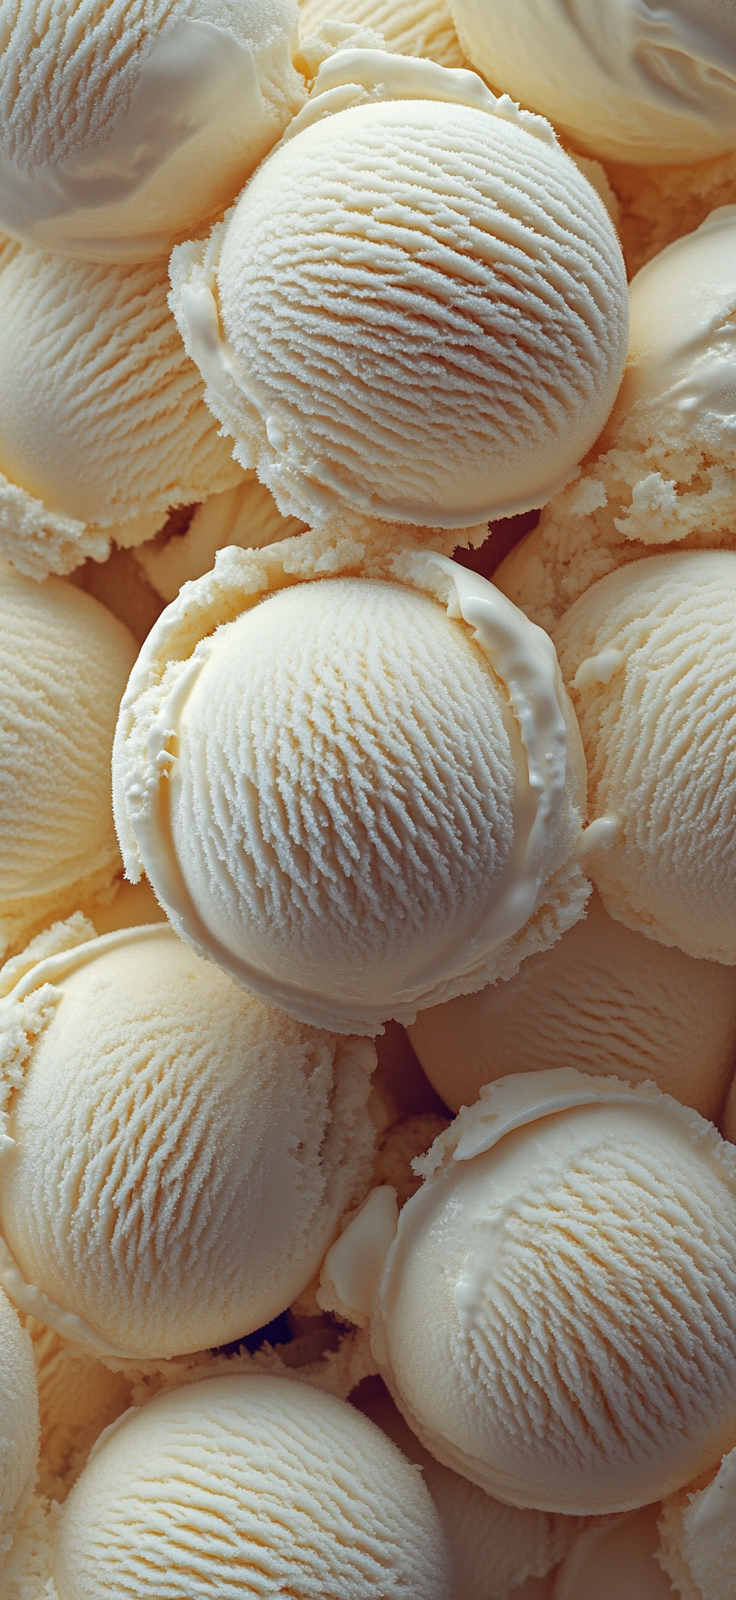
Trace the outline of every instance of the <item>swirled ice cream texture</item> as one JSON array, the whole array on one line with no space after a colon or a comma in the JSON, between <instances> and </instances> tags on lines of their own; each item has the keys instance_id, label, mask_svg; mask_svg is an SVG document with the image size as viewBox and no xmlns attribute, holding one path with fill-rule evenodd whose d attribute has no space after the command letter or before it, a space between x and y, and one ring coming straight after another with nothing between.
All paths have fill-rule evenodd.
<instances>
[{"instance_id":1,"label":"swirled ice cream texture","mask_svg":"<svg viewBox=\"0 0 736 1600\"><path fill-rule=\"evenodd\" d=\"M256 468L282 510L317 525L342 505L390 521L453 528L542 504L568 479L603 425L615 398L625 355L627 305L621 250L604 206L542 121L491 95L476 75L375 51L353 50L334 55L321 70L325 81L209 243L183 246L172 257L173 307L187 347L206 377L208 402L234 440L238 460Z\"/></svg>"},{"instance_id":2,"label":"swirled ice cream texture","mask_svg":"<svg viewBox=\"0 0 736 1600\"><path fill-rule=\"evenodd\" d=\"M46 12L33 0L22 0L9 12L0 65L0 227L40 247L89 260L115 262L165 258L173 243L215 218L230 202L304 100L304 87L290 60L297 24L296 0L245 0L237 6L228 0L158 0L143 11L117 0L83 11L65 0Z\"/></svg>"},{"instance_id":3,"label":"swirled ice cream texture","mask_svg":"<svg viewBox=\"0 0 736 1600\"><path fill-rule=\"evenodd\" d=\"M199 960L168 928L156 925L115 933L35 966L0 1005L0 1036L4 1053L7 1136L16 1143L3 1154L0 1199L0 1272L16 1302L91 1354L127 1358L167 1357L224 1343L262 1326L287 1308L316 1272L344 1211L361 1198L370 1179L374 1134L367 1107L374 1051L365 1041L345 1040L302 1026L244 993L213 965ZM13 1044L25 1036L23 1068L13 1067ZM13 1069L22 1081L13 1095Z\"/></svg>"},{"instance_id":4,"label":"swirled ice cream texture","mask_svg":"<svg viewBox=\"0 0 736 1600\"><path fill-rule=\"evenodd\" d=\"M558 927L579 916L588 888L573 855L580 833L580 751L550 642L483 581L434 556L425 571L447 587L458 617L422 590L380 580L346 578L312 581L273 593L206 640L188 663L182 663L153 724L133 679L119 726L115 759L116 810L129 864L142 863L180 931L245 983L305 1018L340 1029L374 1032L389 1015L411 1015L433 995L479 985L484 974L517 966L522 950L550 936L534 922L541 907ZM141 659L141 685L158 643L154 632ZM181 622L191 628L191 590Z\"/></svg>"},{"instance_id":5,"label":"swirled ice cream texture","mask_svg":"<svg viewBox=\"0 0 736 1600\"><path fill-rule=\"evenodd\" d=\"M736 1162L711 1125L656 1091L563 1070L509 1077L484 1090L478 1103L462 1114L422 1162L428 1181L404 1207L387 1257L370 1327L374 1352L396 1402L424 1444L444 1463L511 1504L586 1515L635 1508L686 1484L731 1448L736 1432L736 1278L732 1242L736 1211Z\"/></svg>"},{"instance_id":6,"label":"swirled ice cream texture","mask_svg":"<svg viewBox=\"0 0 736 1600\"><path fill-rule=\"evenodd\" d=\"M605 158L634 163L692 163L731 149L736 143L736 19L731 5L720 0L671 0L666 8L631 0L487 0L450 0L450 8L466 58L491 81L548 118L584 150Z\"/></svg>"}]
</instances>

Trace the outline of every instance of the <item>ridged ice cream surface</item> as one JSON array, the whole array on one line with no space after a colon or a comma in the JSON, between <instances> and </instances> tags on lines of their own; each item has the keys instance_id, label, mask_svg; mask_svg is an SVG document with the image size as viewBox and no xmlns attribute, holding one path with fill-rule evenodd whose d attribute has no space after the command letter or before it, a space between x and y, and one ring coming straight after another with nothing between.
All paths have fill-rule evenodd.
<instances>
[{"instance_id":1,"label":"ridged ice cream surface","mask_svg":"<svg viewBox=\"0 0 736 1600\"><path fill-rule=\"evenodd\" d=\"M155 591L167 602L176 599L182 584L201 576L213 566L217 551L229 545L245 548L259 548L304 531L305 525L296 519L281 516L269 491L252 474L233 488L210 497L197 507L185 532L174 530L167 539L163 529L159 537L137 548L134 559Z\"/></svg>"},{"instance_id":2,"label":"ridged ice cream surface","mask_svg":"<svg viewBox=\"0 0 736 1600\"><path fill-rule=\"evenodd\" d=\"M410 56L426 57L447 68L466 67L466 63L446 0L301 0L299 18L300 34L303 40L323 23L337 17L343 22L375 29L383 38L388 49Z\"/></svg>"},{"instance_id":3,"label":"ridged ice cream surface","mask_svg":"<svg viewBox=\"0 0 736 1600\"><path fill-rule=\"evenodd\" d=\"M716 1122L733 1075L736 1054L736 987L729 969L714 961L695 960L678 949L654 942L608 916L598 895L592 895L583 918L548 950L527 958L514 978L421 1012L409 1030L411 1042L433 1086L453 1112L475 1101L483 1085L509 1074L571 1066L587 1073L613 1074L634 1082L653 1081L664 1091Z\"/></svg>"},{"instance_id":4,"label":"ridged ice cream surface","mask_svg":"<svg viewBox=\"0 0 736 1600\"><path fill-rule=\"evenodd\" d=\"M371 1340L382 1374L407 1420L433 1455L487 1491L513 1504L586 1515L637 1508L691 1481L732 1446L736 1433L736 1267L732 1245L736 1217L736 1161L710 1124L656 1091L563 1070L508 1077L491 1087L439 1139L422 1165L428 1181L400 1212L398 1231L388 1251L371 1323Z\"/></svg>"},{"instance_id":5,"label":"ridged ice cream surface","mask_svg":"<svg viewBox=\"0 0 736 1600\"><path fill-rule=\"evenodd\" d=\"M304 100L304 87L290 60L297 29L297 0L158 0L143 9L123 0L57 1L46 9L35 0L8 0L3 13L3 46L0 69L0 227L39 246L84 259L113 262L165 258L174 243L216 217L234 197Z\"/></svg>"},{"instance_id":6,"label":"ridged ice cream surface","mask_svg":"<svg viewBox=\"0 0 736 1600\"><path fill-rule=\"evenodd\" d=\"M736 1568L736 1449L726 1455L709 1482L673 1497L664 1504L660 1524L660 1557L662 1566L672 1582L672 1588L686 1600L730 1600Z\"/></svg>"},{"instance_id":7,"label":"ridged ice cream surface","mask_svg":"<svg viewBox=\"0 0 736 1600\"><path fill-rule=\"evenodd\" d=\"M70 571L90 554L101 560L113 535L123 545L147 539L165 520L169 506L190 503L237 484L242 476L204 403L202 382L194 364L187 358L167 304L166 265L106 266L77 261L6 241L0 259L0 317L4 331L0 352L0 551L33 577Z\"/></svg>"},{"instance_id":8,"label":"ridged ice cream surface","mask_svg":"<svg viewBox=\"0 0 736 1600\"><path fill-rule=\"evenodd\" d=\"M113 734L120 701L137 651L132 635L96 601L54 577L39 585L0 563L0 834L3 838L0 871L0 951L11 952L44 920L73 911L83 897L107 888L121 867L112 816L109 769Z\"/></svg>"},{"instance_id":9,"label":"ridged ice cream surface","mask_svg":"<svg viewBox=\"0 0 736 1600\"><path fill-rule=\"evenodd\" d=\"M731 551L687 552L652 557L599 580L565 614L555 632L563 674L576 708L588 762L590 806L618 816L622 832L609 849L592 853L586 866L610 914L630 927L694 956L736 964L734 841L736 837L736 698L734 694L734 625L736 621L736 553Z\"/></svg>"},{"instance_id":10,"label":"ridged ice cream surface","mask_svg":"<svg viewBox=\"0 0 736 1600\"><path fill-rule=\"evenodd\" d=\"M222 1344L259 1328L284 1311L314 1275L346 1209L361 1199L370 1179L374 1135L367 1108L373 1047L306 1027L245 994L212 964L203 962L164 925L111 934L35 966L0 1005L8 1135L16 1142L3 1156L0 1212L2 1276L16 1302L90 1353L128 1358L167 1357Z\"/></svg>"},{"instance_id":11,"label":"ridged ice cream surface","mask_svg":"<svg viewBox=\"0 0 736 1600\"><path fill-rule=\"evenodd\" d=\"M245 1376L198 1383L129 1414L100 1444L64 1508L56 1549L54 1575L60 1600L165 1600L225 1600L286 1594L313 1600L450 1600L451 1585L449 1553L435 1509L418 1473L382 1433L345 1403L289 1380Z\"/></svg>"},{"instance_id":12,"label":"ridged ice cream surface","mask_svg":"<svg viewBox=\"0 0 736 1600\"><path fill-rule=\"evenodd\" d=\"M341 1031L376 1032L388 1016L409 1017L432 997L471 989L549 939L550 928L577 920L589 889L574 855L580 835L580 751L550 642L510 608L497 617L493 587L438 556L430 574L449 588L448 600L398 582L350 576L293 583L252 602L259 553L227 550L213 574L188 587L148 639L121 712L113 766L116 814L130 872L142 863L177 929L247 986L305 1019ZM273 582L296 542L288 539L271 555ZM230 621L238 602L235 581L251 584L250 606ZM459 585L464 613L450 614L451 595ZM160 691L146 688L168 659ZM177 635L187 655L177 662Z\"/></svg>"},{"instance_id":13,"label":"ridged ice cream surface","mask_svg":"<svg viewBox=\"0 0 736 1600\"><path fill-rule=\"evenodd\" d=\"M17 1313L4 1294L0 1290L0 1391L2 1395L2 1410L0 1414L0 1570L14 1531L15 1515L31 1485L38 1461L39 1441L39 1403L31 1342L20 1322Z\"/></svg>"},{"instance_id":14,"label":"ridged ice cream surface","mask_svg":"<svg viewBox=\"0 0 736 1600\"><path fill-rule=\"evenodd\" d=\"M207 401L235 440L235 455L270 487L281 509L317 525L342 505L387 520L435 527L465 527L544 503L568 480L613 406L625 355L627 316L625 273L616 234L599 197L557 143L548 125L495 98L476 75L378 51L347 49L323 64L309 103L208 244L183 245L172 257L173 306L186 344L207 380Z\"/></svg>"},{"instance_id":15,"label":"ridged ice cream surface","mask_svg":"<svg viewBox=\"0 0 736 1600\"><path fill-rule=\"evenodd\" d=\"M736 18L731 0L672 0L665 8L633 0L504 0L448 0L461 43L468 60L495 85L547 117L578 146L602 157L637 164L694 162L733 148L736 143Z\"/></svg>"}]
</instances>

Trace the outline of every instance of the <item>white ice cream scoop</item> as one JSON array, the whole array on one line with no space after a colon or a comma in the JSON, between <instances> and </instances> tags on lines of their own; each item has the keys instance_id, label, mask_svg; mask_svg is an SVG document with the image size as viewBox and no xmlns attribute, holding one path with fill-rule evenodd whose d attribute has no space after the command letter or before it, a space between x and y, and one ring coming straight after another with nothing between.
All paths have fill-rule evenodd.
<instances>
[{"instance_id":1,"label":"white ice cream scoop","mask_svg":"<svg viewBox=\"0 0 736 1600\"><path fill-rule=\"evenodd\" d=\"M493 83L549 118L580 147L605 158L640 164L696 162L736 146L736 11L731 0L671 0L663 7L650 0L513 0L450 0L450 7L467 59Z\"/></svg>"},{"instance_id":2,"label":"white ice cream scoop","mask_svg":"<svg viewBox=\"0 0 736 1600\"><path fill-rule=\"evenodd\" d=\"M309 102L209 241L182 245L171 258L172 304L187 347L206 379L208 403L235 441L235 454L245 467L256 467L282 510L316 526L340 508L417 526L463 528L545 503L574 473L612 408L624 363L628 315L624 265L613 225L597 193L558 144L549 124L492 95L476 74L377 50L341 50L321 67Z\"/></svg>"}]
</instances>

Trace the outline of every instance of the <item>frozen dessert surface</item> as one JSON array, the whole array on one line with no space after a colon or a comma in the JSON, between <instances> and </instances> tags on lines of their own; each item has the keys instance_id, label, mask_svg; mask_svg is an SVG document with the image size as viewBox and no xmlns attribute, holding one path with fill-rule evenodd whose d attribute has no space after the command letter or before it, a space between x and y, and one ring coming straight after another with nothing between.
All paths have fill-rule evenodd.
<instances>
[{"instance_id":1,"label":"frozen dessert surface","mask_svg":"<svg viewBox=\"0 0 736 1600\"><path fill-rule=\"evenodd\" d=\"M103 1429L111 1425L131 1404L131 1381L123 1373L110 1371L97 1360L66 1345L59 1333L29 1315L25 1324L32 1340L38 1387L41 1430L40 1466L38 1492L61 1504L85 1465L87 1456Z\"/></svg>"},{"instance_id":2,"label":"frozen dessert surface","mask_svg":"<svg viewBox=\"0 0 736 1600\"><path fill-rule=\"evenodd\" d=\"M417 557L405 583L349 576L284 586L292 540L263 553L224 551L213 575L188 588L149 637L129 686L118 729L114 767L116 817L130 876L145 869L176 928L247 986L304 1019L343 1031L376 1032L387 1017L410 1020L420 1005L481 986L488 976L513 971L528 950L541 947L580 916L589 888L574 854L580 838L581 750L550 642L485 581L441 557ZM255 604L255 573L265 556L270 560L272 592ZM176 761L169 761L170 738L176 737ZM185 658L177 661L177 629Z\"/></svg>"},{"instance_id":3,"label":"frozen dessert surface","mask_svg":"<svg viewBox=\"0 0 736 1600\"><path fill-rule=\"evenodd\" d=\"M623 262L614 229L599 197L557 143L548 124L493 96L476 74L377 51L348 49L323 63L309 103L209 241L179 247L172 258L173 306L186 344L206 378L208 403L234 439L237 458L269 485L281 510L317 525L342 505L389 521L459 529L544 503L567 481L601 429L615 399L625 356L627 305Z\"/></svg>"},{"instance_id":4,"label":"frozen dessert surface","mask_svg":"<svg viewBox=\"0 0 736 1600\"><path fill-rule=\"evenodd\" d=\"M341 1214L361 1199L370 1182L374 1135L367 1109L373 1046L305 1027L247 995L213 965L202 961L165 926L153 925L96 939L33 967L0 1005L8 1134L16 1143L3 1154L0 1187L3 1278L16 1302L90 1353L123 1358L167 1357L228 1342L270 1322L307 1286L337 1230Z\"/></svg>"},{"instance_id":5,"label":"frozen dessert surface","mask_svg":"<svg viewBox=\"0 0 736 1600\"><path fill-rule=\"evenodd\" d=\"M672 1600L673 1590L657 1559L659 1537L657 1525L660 1507L656 1504L581 1532L558 1572L552 1592L552 1600L589 1600L593 1594L599 1600Z\"/></svg>"},{"instance_id":6,"label":"frozen dessert surface","mask_svg":"<svg viewBox=\"0 0 736 1600\"><path fill-rule=\"evenodd\" d=\"M82 899L108 888L121 866L112 818L109 767L113 733L120 700L137 651L130 632L93 599L54 577L39 585L2 562L0 566L0 832L3 856L0 866L0 952L11 953L45 922L75 909Z\"/></svg>"},{"instance_id":7,"label":"frozen dessert surface","mask_svg":"<svg viewBox=\"0 0 736 1600\"><path fill-rule=\"evenodd\" d=\"M172 528L164 527L155 539L137 548L134 558L154 590L167 602L176 599L182 584L201 576L213 566L217 551L231 544L245 549L262 547L304 531L305 524L295 519L281 516L269 491L251 474L231 489L212 496L195 508L184 532L176 528L176 518L171 518Z\"/></svg>"},{"instance_id":8,"label":"frozen dessert surface","mask_svg":"<svg viewBox=\"0 0 736 1600\"><path fill-rule=\"evenodd\" d=\"M609 918L597 893L589 899L584 917L549 949L524 961L514 979L420 1012L408 1033L430 1082L453 1112L476 1101L482 1085L510 1074L571 1066L587 1073L613 1074L634 1082L651 1081L710 1120L717 1121L736 1065L736 988L731 971L718 962L693 959L674 947L664 946Z\"/></svg>"},{"instance_id":9,"label":"frozen dessert surface","mask_svg":"<svg viewBox=\"0 0 736 1600\"><path fill-rule=\"evenodd\" d=\"M188 504L235 485L242 477L203 400L203 387L198 371L186 355L167 304L167 265L105 266L76 261L6 241L0 257L0 507L0 551L33 578L70 571L90 554L99 560L108 551L110 538L128 546L150 537L165 520L170 505Z\"/></svg>"},{"instance_id":10,"label":"frozen dessert surface","mask_svg":"<svg viewBox=\"0 0 736 1600\"><path fill-rule=\"evenodd\" d=\"M723 1460L709 1482L673 1497L661 1508L659 1561L683 1600L730 1600L736 1569L736 1450L732 1450Z\"/></svg>"},{"instance_id":11,"label":"frozen dessert surface","mask_svg":"<svg viewBox=\"0 0 736 1600\"><path fill-rule=\"evenodd\" d=\"M25 1494L30 1488L37 1464L39 1447L39 1404L31 1342L17 1315L4 1293L0 1289L0 1391L2 1395L2 1411L0 1415L0 1570L13 1535L17 1514Z\"/></svg>"},{"instance_id":12,"label":"frozen dessert surface","mask_svg":"<svg viewBox=\"0 0 736 1600\"><path fill-rule=\"evenodd\" d=\"M736 146L736 18L730 0L674 0L665 8L630 0L471 0L448 0L465 55L491 82L546 116L576 144L594 154L631 163L694 162Z\"/></svg>"},{"instance_id":13,"label":"frozen dessert surface","mask_svg":"<svg viewBox=\"0 0 736 1600\"><path fill-rule=\"evenodd\" d=\"M374 1303L370 1339L382 1374L409 1424L438 1459L497 1497L522 1506L585 1515L634 1509L692 1481L736 1441L736 1272L732 1237L736 1219L736 1158L710 1124L655 1090L563 1070L511 1076L483 1090L477 1105L462 1112L421 1163L427 1182L402 1209Z\"/></svg>"},{"instance_id":14,"label":"frozen dessert surface","mask_svg":"<svg viewBox=\"0 0 736 1600\"><path fill-rule=\"evenodd\" d=\"M565 614L555 632L562 670L576 709L588 762L589 804L593 813L612 812L620 821L619 839L588 857L586 865L609 913L630 927L700 958L736 964L734 845L736 837L736 696L733 667L733 642L736 619L736 551L687 552L651 557L599 580Z\"/></svg>"},{"instance_id":15,"label":"frozen dessert surface","mask_svg":"<svg viewBox=\"0 0 736 1600\"><path fill-rule=\"evenodd\" d=\"M96 261L138 261L167 255L173 243L215 218L233 198L304 100L304 87L290 60L298 18L296 0L156 0L144 9L123 0L105 0L93 10L62 0L49 10L34 0L18 0L8 10L0 69L0 227L43 248Z\"/></svg>"},{"instance_id":16,"label":"frozen dessert surface","mask_svg":"<svg viewBox=\"0 0 736 1600\"><path fill-rule=\"evenodd\" d=\"M534 1581L543 1579L561 1561L578 1530L577 1519L510 1506L499 1501L442 1464L425 1449L403 1419L380 1378L368 1378L354 1391L349 1400L387 1434L409 1459L422 1468L423 1479L437 1507L453 1555L454 1600L526 1600L526 1583L531 1580L529 1600L538 1600Z\"/></svg>"},{"instance_id":17,"label":"frozen dessert surface","mask_svg":"<svg viewBox=\"0 0 736 1600\"><path fill-rule=\"evenodd\" d=\"M300 0L300 35L305 38L323 23L334 18L357 25L366 25L378 31L385 42L387 48L408 56L427 57L448 68L463 67L467 65L457 37L447 0Z\"/></svg>"},{"instance_id":18,"label":"frozen dessert surface","mask_svg":"<svg viewBox=\"0 0 736 1600\"><path fill-rule=\"evenodd\" d=\"M192 1594L263 1597L286 1593L310 1600L449 1600L452 1591L449 1551L433 1504L420 1476L379 1429L345 1403L289 1380L254 1377L216 1379L194 1385L131 1413L102 1440L64 1508L56 1550L55 1579L61 1600L160 1600L186 1600Z\"/></svg>"}]
</instances>

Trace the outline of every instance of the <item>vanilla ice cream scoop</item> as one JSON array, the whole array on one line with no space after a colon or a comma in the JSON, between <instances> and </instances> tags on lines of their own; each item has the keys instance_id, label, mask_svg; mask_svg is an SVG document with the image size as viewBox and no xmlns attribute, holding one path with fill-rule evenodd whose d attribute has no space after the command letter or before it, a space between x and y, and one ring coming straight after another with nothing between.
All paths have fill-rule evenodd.
<instances>
[{"instance_id":1,"label":"vanilla ice cream scoop","mask_svg":"<svg viewBox=\"0 0 736 1600\"><path fill-rule=\"evenodd\" d=\"M164 925L154 924L97 938L33 966L0 1004L6 1140L0 1167L0 1275L15 1303L94 1355L127 1358L167 1357L225 1343L261 1327L287 1308L317 1271L344 1212L361 1199L370 1181L374 1134L367 1107L375 1051L367 1042L338 1038L300 1024L245 994L212 964L203 962Z\"/></svg>"},{"instance_id":2,"label":"vanilla ice cream scoop","mask_svg":"<svg viewBox=\"0 0 736 1600\"><path fill-rule=\"evenodd\" d=\"M301 0L299 16L300 35L304 39L325 22L339 17L342 22L366 26L378 31L389 49L408 56L428 58L447 68L463 68L466 64L446 0Z\"/></svg>"},{"instance_id":3,"label":"vanilla ice cream scoop","mask_svg":"<svg viewBox=\"0 0 736 1600\"><path fill-rule=\"evenodd\" d=\"M136 548L134 559L157 594L168 602L176 598L183 583L202 576L213 566L217 550L234 544L241 548L260 548L304 531L305 525L296 519L281 516L270 493L252 473L232 489L210 497L196 508L185 531L173 527L168 538L164 529L157 538Z\"/></svg>"},{"instance_id":4,"label":"vanilla ice cream scoop","mask_svg":"<svg viewBox=\"0 0 736 1600\"><path fill-rule=\"evenodd\" d=\"M198 371L186 355L168 307L166 265L107 266L75 261L5 240L0 261L0 552L32 577L68 572L90 555L99 561L109 551L110 539L127 546L148 538L165 522L169 506L191 503L233 486L243 478L203 401L203 387Z\"/></svg>"},{"instance_id":5,"label":"vanilla ice cream scoop","mask_svg":"<svg viewBox=\"0 0 736 1600\"><path fill-rule=\"evenodd\" d=\"M674 1496L664 1504L659 1525L660 1539L659 1560L672 1582L672 1587L686 1600L731 1600L736 1570L736 1449L726 1455L709 1482Z\"/></svg>"},{"instance_id":6,"label":"vanilla ice cream scoop","mask_svg":"<svg viewBox=\"0 0 736 1600\"><path fill-rule=\"evenodd\" d=\"M653 1080L664 1091L717 1122L736 1064L736 985L731 971L716 961L695 961L677 948L660 945L609 917L596 893L588 901L585 917L546 951L528 958L510 981L420 1012L409 1031L411 1042L432 1084L453 1112L475 1101L483 1085L514 1072L529 1072L569 1065L588 1073L614 1074L634 1082Z\"/></svg>"},{"instance_id":7,"label":"vanilla ice cream scoop","mask_svg":"<svg viewBox=\"0 0 736 1600\"><path fill-rule=\"evenodd\" d=\"M0 1413L0 1568L12 1538L19 1511L32 1483L38 1460L39 1446L39 1412L38 1395L31 1342L17 1315L4 1293L0 1289L0 1392L2 1396L2 1409Z\"/></svg>"},{"instance_id":8,"label":"vanilla ice cream scoop","mask_svg":"<svg viewBox=\"0 0 736 1600\"><path fill-rule=\"evenodd\" d=\"M130 1406L132 1384L125 1374L108 1370L99 1360L68 1346L56 1331L31 1317L27 1317L26 1326L32 1341L38 1387L41 1430L39 1492L61 1503L81 1471L91 1448L104 1428L108 1427Z\"/></svg>"},{"instance_id":9,"label":"vanilla ice cream scoop","mask_svg":"<svg viewBox=\"0 0 736 1600\"><path fill-rule=\"evenodd\" d=\"M84 899L108 888L121 868L110 799L110 751L119 702L137 652L133 635L94 599L54 577L39 585L0 562L0 955L11 952L45 922L74 910Z\"/></svg>"},{"instance_id":10,"label":"vanilla ice cream scoop","mask_svg":"<svg viewBox=\"0 0 736 1600\"><path fill-rule=\"evenodd\" d=\"M530 1600L545 1592L536 1588L536 1582L546 1577L565 1555L579 1529L577 1519L506 1505L438 1462L422 1445L401 1416L380 1379L371 1378L355 1390L349 1401L388 1435L407 1457L422 1469L423 1479L437 1507L452 1552L454 1580L453 1600L526 1600L528 1582Z\"/></svg>"},{"instance_id":11,"label":"vanilla ice cream scoop","mask_svg":"<svg viewBox=\"0 0 736 1600\"><path fill-rule=\"evenodd\" d=\"M590 805L619 823L607 849L592 852L585 864L610 914L630 927L694 956L736 964L736 691L734 635L736 624L736 551L686 552L651 557L601 579L568 609L555 632L563 674L576 707L588 763Z\"/></svg>"},{"instance_id":12,"label":"vanilla ice cream scoop","mask_svg":"<svg viewBox=\"0 0 736 1600\"><path fill-rule=\"evenodd\" d=\"M593 1527L581 1533L559 1570L552 1592L552 1600L588 1600L594 1595L599 1600L672 1600L673 1590L657 1559L659 1540L657 1522L661 1507L656 1504Z\"/></svg>"},{"instance_id":13,"label":"vanilla ice cream scoop","mask_svg":"<svg viewBox=\"0 0 736 1600\"><path fill-rule=\"evenodd\" d=\"M736 1444L736 1154L709 1123L651 1086L560 1070L511 1076L483 1089L476 1105L463 1111L419 1165L426 1183L392 1219L377 1188L325 1258L321 1280L348 1312L355 1284L368 1300L373 1353L394 1399L423 1444L443 1463L509 1504L583 1515L634 1509L691 1482Z\"/></svg>"},{"instance_id":14,"label":"vanilla ice cream scoop","mask_svg":"<svg viewBox=\"0 0 736 1600\"><path fill-rule=\"evenodd\" d=\"M493 82L547 117L583 149L603 157L632 163L692 163L736 147L736 15L730 0L671 0L665 8L643 0L494 0L448 0L466 57Z\"/></svg>"},{"instance_id":15,"label":"vanilla ice cream scoop","mask_svg":"<svg viewBox=\"0 0 736 1600\"><path fill-rule=\"evenodd\" d=\"M19 0L6 17L0 66L0 228L43 248L95 261L138 261L168 255L173 243L215 218L230 202L304 100L304 87L290 60L299 16L294 0L159 0L144 9L123 0L105 0L91 13L66 0L48 12L35 0Z\"/></svg>"},{"instance_id":16,"label":"vanilla ice cream scoop","mask_svg":"<svg viewBox=\"0 0 736 1600\"><path fill-rule=\"evenodd\" d=\"M132 1412L102 1438L63 1510L56 1545L54 1575L60 1600L159 1600L186 1600L193 1595L294 1595L304 1600L449 1600L452 1591L449 1553L435 1508L418 1472L380 1430L344 1402L288 1379L255 1376L214 1379L194 1384Z\"/></svg>"},{"instance_id":17,"label":"vanilla ice cream scoop","mask_svg":"<svg viewBox=\"0 0 736 1600\"><path fill-rule=\"evenodd\" d=\"M187 588L150 634L128 687L119 723L113 764L116 819L129 877L147 874L177 930L249 988L307 1021L346 1032L376 1033L385 1019L412 1020L418 1008L515 970L525 953L544 946L581 914L589 889L578 861L582 764L578 732L562 690L551 642L482 579L440 556L401 554L403 582L350 575L300 582L298 540L259 551L224 550L212 573Z\"/></svg>"},{"instance_id":18,"label":"vanilla ice cream scoop","mask_svg":"<svg viewBox=\"0 0 736 1600\"><path fill-rule=\"evenodd\" d=\"M613 406L625 356L627 305L624 267L616 234L603 204L542 119L520 111L506 96L498 101L475 74L369 49L342 50L321 65L309 103L209 240L179 247L171 259L172 303L187 348L206 378L208 403L235 441L235 455L270 487L281 510L317 525L343 506L387 521L459 529L543 504L571 477Z\"/></svg>"}]
</instances>

